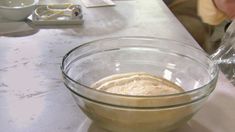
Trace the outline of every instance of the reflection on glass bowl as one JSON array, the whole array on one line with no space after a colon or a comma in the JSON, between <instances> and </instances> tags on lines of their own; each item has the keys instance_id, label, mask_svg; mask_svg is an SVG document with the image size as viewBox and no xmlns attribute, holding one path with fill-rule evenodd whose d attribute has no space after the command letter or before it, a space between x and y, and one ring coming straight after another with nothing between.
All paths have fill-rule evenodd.
<instances>
[{"instance_id":1,"label":"reflection on glass bowl","mask_svg":"<svg viewBox=\"0 0 235 132\"><path fill-rule=\"evenodd\" d=\"M201 50L183 43L172 40L158 38L142 37L117 37L93 41L82 45L75 48L65 55L61 66L65 85L71 92L76 102L83 112L99 126L110 131L121 132L154 132L158 131L162 132L172 130L186 123L200 108L212 91L214 90L218 74L218 68L214 62ZM94 83L102 78L115 74L130 72L145 72L169 80L184 89L182 92L174 94L151 96L121 95L97 90L89 87Z\"/></svg>"}]
</instances>

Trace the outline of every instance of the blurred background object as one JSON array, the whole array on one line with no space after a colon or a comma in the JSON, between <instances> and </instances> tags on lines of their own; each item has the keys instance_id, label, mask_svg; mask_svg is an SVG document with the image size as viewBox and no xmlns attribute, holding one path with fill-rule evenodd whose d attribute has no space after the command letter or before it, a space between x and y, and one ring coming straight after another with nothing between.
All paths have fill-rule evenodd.
<instances>
[{"instance_id":1,"label":"blurred background object","mask_svg":"<svg viewBox=\"0 0 235 132\"><path fill-rule=\"evenodd\" d=\"M197 11L197 0L164 0L170 9L178 19L184 26L194 38L206 52L210 54L214 52L220 45L221 39L224 33L224 28L227 22L223 22L222 24L216 26L212 26L202 22L201 18L198 16Z\"/></svg>"},{"instance_id":2,"label":"blurred background object","mask_svg":"<svg viewBox=\"0 0 235 132\"><path fill-rule=\"evenodd\" d=\"M235 55L235 43L234 45L235 39L234 34L235 25L230 26L230 31L232 35L229 38L225 36L224 36L227 30L228 33L229 29L228 28L230 24L230 20L225 20L221 23L218 25L214 26L204 23L198 14L198 0L165 0L165 2L173 13L189 32L205 51L209 54L213 54L212 56L217 54L217 52L219 52L217 60L219 60L223 61L223 62L219 64L220 69L225 75L231 83L235 86L235 67L234 69L235 63L234 57ZM209 12L212 13L213 15L213 12ZM205 2L207 1L202 1Z\"/></svg>"}]
</instances>

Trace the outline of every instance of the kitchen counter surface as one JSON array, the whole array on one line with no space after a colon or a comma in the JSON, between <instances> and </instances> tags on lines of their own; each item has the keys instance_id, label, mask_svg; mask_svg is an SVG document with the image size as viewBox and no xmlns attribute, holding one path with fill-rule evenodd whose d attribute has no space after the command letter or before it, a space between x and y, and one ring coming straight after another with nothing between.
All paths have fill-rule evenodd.
<instances>
[{"instance_id":1,"label":"kitchen counter surface","mask_svg":"<svg viewBox=\"0 0 235 132\"><path fill-rule=\"evenodd\" d=\"M4 32L0 30L0 118L0 132L105 132L93 124L81 111L75 103L69 92L62 83L60 68L62 57L71 49L85 42L96 39L114 36L151 36L171 39L184 42L195 46L199 46L186 30L179 22L163 2L159 0L116 0L116 6L111 7L91 8L85 8L83 5L84 25L61 27L31 27L24 23L14 23L15 27L10 26L11 22L0 21L0 29L4 27L8 26L9 28L5 28ZM234 103L235 97L235 88L224 78L223 74L220 74L217 87L207 102L201 110L189 123L176 131L177 132L234 132L235 126L235 107ZM57 0L51 1L47 0L40 3L67 2L64 0ZM14 32L18 28L24 28L28 30L22 29ZM8 29L12 32L7 32Z\"/></svg>"}]
</instances>

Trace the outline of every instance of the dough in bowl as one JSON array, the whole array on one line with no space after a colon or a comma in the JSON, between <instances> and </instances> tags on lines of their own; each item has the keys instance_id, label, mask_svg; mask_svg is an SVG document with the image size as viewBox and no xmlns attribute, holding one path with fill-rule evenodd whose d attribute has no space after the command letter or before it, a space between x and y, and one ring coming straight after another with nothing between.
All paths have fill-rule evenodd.
<instances>
[{"instance_id":1,"label":"dough in bowl","mask_svg":"<svg viewBox=\"0 0 235 132\"><path fill-rule=\"evenodd\" d=\"M184 91L182 88L171 82L165 79L161 78L148 74L144 72L133 72L135 73L131 73L117 74L106 77L98 81L91 86L91 87L96 89L99 90L111 93L120 94L124 95L151 96L162 95L179 93Z\"/></svg>"}]
</instances>

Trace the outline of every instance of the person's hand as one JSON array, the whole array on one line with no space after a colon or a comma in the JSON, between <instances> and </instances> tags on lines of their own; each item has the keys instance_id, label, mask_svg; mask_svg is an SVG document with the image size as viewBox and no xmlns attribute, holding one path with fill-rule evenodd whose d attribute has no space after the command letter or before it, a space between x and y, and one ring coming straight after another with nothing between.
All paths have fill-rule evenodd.
<instances>
[{"instance_id":1,"label":"person's hand","mask_svg":"<svg viewBox=\"0 0 235 132\"><path fill-rule=\"evenodd\" d=\"M220 10L226 14L228 18L233 19L235 19L235 0L214 0L215 6Z\"/></svg>"}]
</instances>

